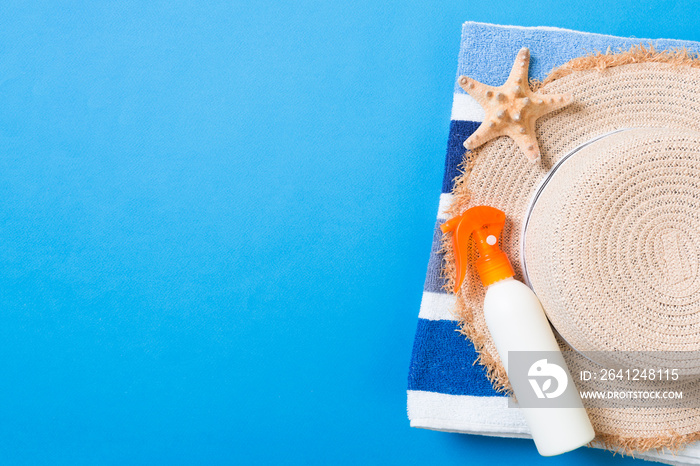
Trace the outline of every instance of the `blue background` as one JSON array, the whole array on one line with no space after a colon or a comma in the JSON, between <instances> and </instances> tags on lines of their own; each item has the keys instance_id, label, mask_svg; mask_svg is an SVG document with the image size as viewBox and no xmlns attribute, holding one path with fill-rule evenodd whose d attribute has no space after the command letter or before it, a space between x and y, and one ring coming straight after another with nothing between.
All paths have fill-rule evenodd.
<instances>
[{"instance_id":1,"label":"blue background","mask_svg":"<svg viewBox=\"0 0 700 466\"><path fill-rule=\"evenodd\" d=\"M171 0L147 2L4 2L0 8L0 452L2 464L495 464L512 461L555 464L631 464L633 460L586 448L551 460L539 458L531 441L487 438L410 429L405 410L406 377L441 185L461 27L466 20L505 24L557 26L615 35L700 40L699 4L690 1L661 3L577 1L574 6L557 2L408 2L183 2Z\"/></svg>"}]
</instances>

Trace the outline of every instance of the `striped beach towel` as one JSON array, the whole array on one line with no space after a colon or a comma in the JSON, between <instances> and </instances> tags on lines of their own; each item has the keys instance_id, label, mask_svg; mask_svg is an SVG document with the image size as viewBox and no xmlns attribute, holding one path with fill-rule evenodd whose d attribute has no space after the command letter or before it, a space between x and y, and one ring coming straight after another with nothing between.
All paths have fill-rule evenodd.
<instances>
[{"instance_id":1,"label":"striped beach towel","mask_svg":"<svg viewBox=\"0 0 700 466\"><path fill-rule=\"evenodd\" d=\"M444 212L451 202L453 183L464 153L462 142L478 128L485 115L482 109L455 81L452 112L443 183L428 270L425 282L408 378L407 407L411 426L436 430L505 437L529 437L529 430L518 409L508 407L508 399L495 391L487 380L482 366L473 364L477 357L474 346L458 332L458 326L451 312L455 302L454 296L443 289L444 280L441 275L442 257L439 252L441 233L439 227L446 219ZM528 28L468 22L463 25L457 75L466 75L486 84L500 86L508 77L513 59L521 47L528 47L531 52L530 77L542 80L554 68L576 57L597 51L627 49L636 44L651 44L658 49L685 47L692 51L700 52L700 42L624 38L545 27ZM665 452L649 452L635 456L654 461L679 465L700 464L700 445L693 444L677 454Z\"/></svg>"}]
</instances>

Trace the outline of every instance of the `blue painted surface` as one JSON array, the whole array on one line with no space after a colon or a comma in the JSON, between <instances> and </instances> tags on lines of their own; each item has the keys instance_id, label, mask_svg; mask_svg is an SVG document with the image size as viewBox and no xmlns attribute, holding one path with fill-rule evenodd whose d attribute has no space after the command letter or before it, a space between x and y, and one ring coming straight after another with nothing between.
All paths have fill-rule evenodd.
<instances>
[{"instance_id":1,"label":"blue painted surface","mask_svg":"<svg viewBox=\"0 0 700 466\"><path fill-rule=\"evenodd\" d=\"M576 464L631 464L633 460L586 449L545 461L529 441L484 438L409 429L405 411L406 378L441 186L461 23L467 20L530 26L549 25L616 35L700 40L696 22L700 5L688 1L655 3L578 1L576 7L551 1L528 6L518 2L411 2L391 5L378 2L184 2L174 0L149 2L27 1L0 5L0 420L0 457L3 464L473 464L521 463Z\"/></svg>"}]
</instances>

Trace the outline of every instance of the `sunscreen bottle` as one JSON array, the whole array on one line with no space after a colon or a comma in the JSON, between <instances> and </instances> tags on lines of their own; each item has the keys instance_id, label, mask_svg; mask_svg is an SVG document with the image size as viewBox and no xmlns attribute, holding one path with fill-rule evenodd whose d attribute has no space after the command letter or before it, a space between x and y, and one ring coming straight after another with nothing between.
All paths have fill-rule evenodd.
<instances>
[{"instance_id":1,"label":"sunscreen bottle","mask_svg":"<svg viewBox=\"0 0 700 466\"><path fill-rule=\"evenodd\" d=\"M482 282L487 288L483 307L486 322L501 360L511 381L516 399L531 393L523 393L531 388L543 399L541 387L530 380L531 387L520 382L517 386L511 375L513 369L508 366L509 352L545 351L561 355L559 347L539 300L529 287L513 278L514 273L508 258L499 246L500 236L505 223L505 212L486 206L477 206L446 222L441 227L443 233L452 232L457 274L455 282L455 294L459 290L466 274L468 254L471 250L470 237L475 241L479 255L475 265ZM577 390L573 407L520 407L529 427L538 452L544 456L553 456L575 449L592 441L595 434ZM571 380L568 369L560 356L560 365L548 364ZM531 371L542 369L533 364Z\"/></svg>"}]
</instances>

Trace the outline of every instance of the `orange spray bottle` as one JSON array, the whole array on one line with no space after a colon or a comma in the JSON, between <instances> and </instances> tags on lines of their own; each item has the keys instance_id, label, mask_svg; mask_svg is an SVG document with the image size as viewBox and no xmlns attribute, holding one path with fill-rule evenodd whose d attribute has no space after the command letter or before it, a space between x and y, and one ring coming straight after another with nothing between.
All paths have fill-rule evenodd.
<instances>
[{"instance_id":1,"label":"orange spray bottle","mask_svg":"<svg viewBox=\"0 0 700 466\"><path fill-rule=\"evenodd\" d=\"M483 309L487 325L514 392L529 427L539 453L544 456L558 455L592 442L595 434L540 302L532 290L523 283L514 279L514 271L507 256L499 247L500 237L505 224L505 213L492 207L476 206L442 224L443 233L452 232L457 274L455 281L455 294L459 291L467 271L467 257L474 240L480 257L475 262L476 270L486 290Z\"/></svg>"}]
</instances>

